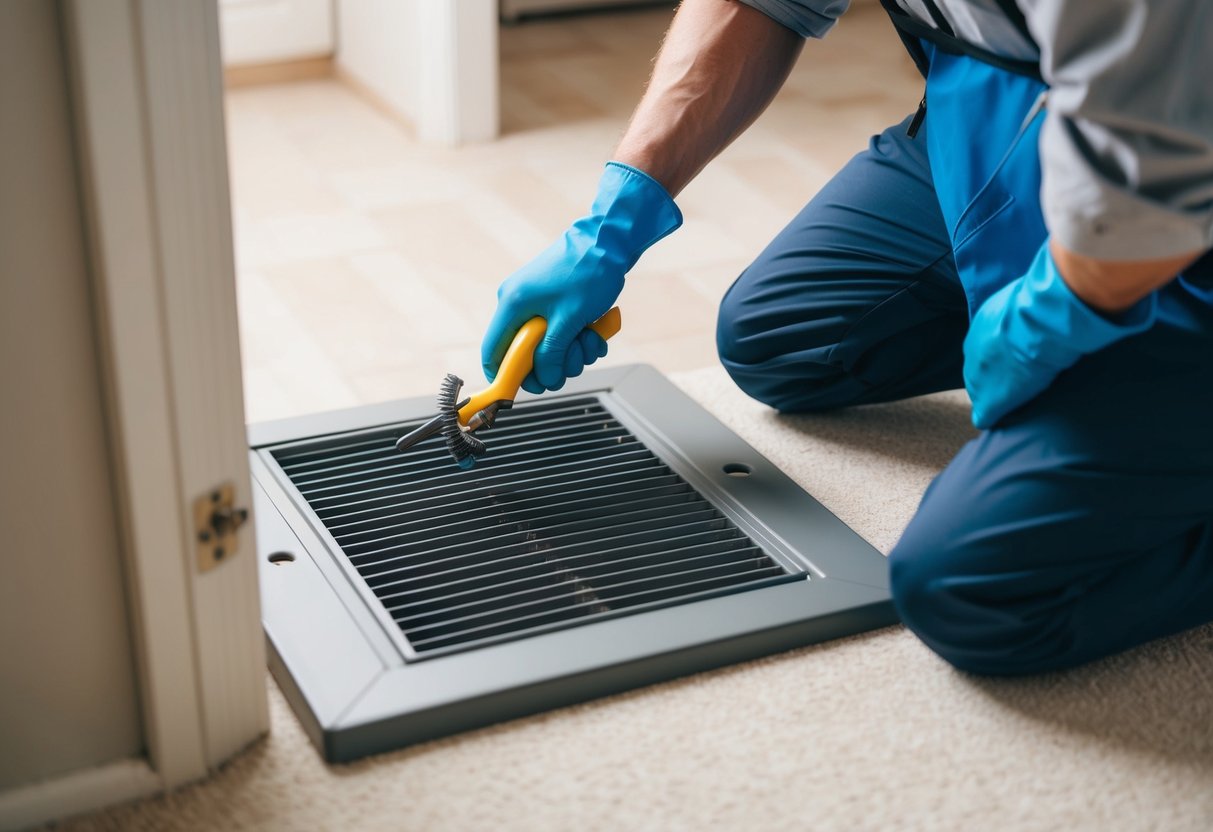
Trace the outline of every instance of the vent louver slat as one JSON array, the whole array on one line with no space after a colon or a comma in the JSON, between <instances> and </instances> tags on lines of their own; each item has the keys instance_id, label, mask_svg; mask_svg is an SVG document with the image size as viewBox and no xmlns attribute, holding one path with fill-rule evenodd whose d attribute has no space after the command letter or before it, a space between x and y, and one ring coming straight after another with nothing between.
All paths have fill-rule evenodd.
<instances>
[{"instance_id":1,"label":"vent louver slat","mask_svg":"<svg viewBox=\"0 0 1213 832\"><path fill-rule=\"evenodd\" d=\"M470 472L455 468L441 443L431 442L397 454L394 439L415 425L370 430L278 447L272 455L421 658L661 606L803 578L786 570L649 449L593 396L518 405L490 432L491 454Z\"/></svg>"},{"instance_id":2,"label":"vent louver slat","mask_svg":"<svg viewBox=\"0 0 1213 832\"><path fill-rule=\"evenodd\" d=\"M603 498L612 497L624 501L642 501L651 506L663 501L675 502L694 498L694 493L673 474L639 478L633 482L616 485L604 485L578 489L572 499L564 495L536 496L511 502L511 509L520 516L528 512L540 517L551 515L547 512L577 506L587 512L598 512ZM360 542L368 537L406 528L433 527L434 519L430 510L420 508L397 512L379 517L329 525L329 529L351 543ZM481 523L483 509L492 504L488 496L464 502L462 506L443 515L449 525L460 522Z\"/></svg>"}]
</instances>

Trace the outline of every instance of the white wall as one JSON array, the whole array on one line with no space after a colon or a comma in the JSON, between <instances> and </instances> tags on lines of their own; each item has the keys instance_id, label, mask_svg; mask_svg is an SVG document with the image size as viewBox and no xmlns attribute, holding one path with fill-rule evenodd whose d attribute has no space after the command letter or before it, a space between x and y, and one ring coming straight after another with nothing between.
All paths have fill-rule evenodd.
<instances>
[{"instance_id":1,"label":"white wall","mask_svg":"<svg viewBox=\"0 0 1213 832\"><path fill-rule=\"evenodd\" d=\"M415 123L420 101L421 54L421 14L419 5L415 2L396 0L338 0L336 8L337 62L344 72L377 96L404 118Z\"/></svg>"},{"instance_id":2,"label":"white wall","mask_svg":"<svg viewBox=\"0 0 1213 832\"><path fill-rule=\"evenodd\" d=\"M490 140L497 136L499 123L498 64L498 25L496 0L337 0L337 63L342 73L372 94L395 113L413 125L422 141L448 145Z\"/></svg>"},{"instance_id":3,"label":"white wall","mask_svg":"<svg viewBox=\"0 0 1213 832\"><path fill-rule=\"evenodd\" d=\"M219 0L222 51L224 66L244 66L328 56L332 54L334 46L332 0Z\"/></svg>"},{"instance_id":4,"label":"white wall","mask_svg":"<svg viewBox=\"0 0 1213 832\"><path fill-rule=\"evenodd\" d=\"M105 426L94 323L72 139L58 4L36 0L8 0L0 4L0 214L0 485L0 790L85 767L142 754L143 742Z\"/></svg>"}]
</instances>

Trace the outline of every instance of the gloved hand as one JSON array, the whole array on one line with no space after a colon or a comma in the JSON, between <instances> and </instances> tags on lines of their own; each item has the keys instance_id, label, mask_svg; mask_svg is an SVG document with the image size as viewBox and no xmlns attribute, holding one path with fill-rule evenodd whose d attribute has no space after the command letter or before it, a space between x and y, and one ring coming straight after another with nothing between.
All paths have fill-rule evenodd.
<instances>
[{"instance_id":1,"label":"gloved hand","mask_svg":"<svg viewBox=\"0 0 1213 832\"><path fill-rule=\"evenodd\" d=\"M547 320L546 334L534 354L534 369L521 386L533 394L562 387L567 378L581 374L583 367L606 354L607 342L586 327L610 309L623 289L624 276L646 249L681 225L682 215L664 187L643 172L618 162L608 162L600 181L597 195L588 215L577 220L554 244L503 282L498 291L498 305L482 343L482 363L487 380L492 380L511 341L522 324L536 315Z\"/></svg>"},{"instance_id":2,"label":"gloved hand","mask_svg":"<svg viewBox=\"0 0 1213 832\"><path fill-rule=\"evenodd\" d=\"M964 345L964 381L973 402L972 420L977 429L989 429L1010 412L1036 397L1052 383L1056 376L1085 356L1151 327L1156 316L1156 296L1151 294L1112 320L1093 310L1072 292L1057 269L1045 241L1026 274L989 297L974 314Z\"/></svg>"}]
</instances>

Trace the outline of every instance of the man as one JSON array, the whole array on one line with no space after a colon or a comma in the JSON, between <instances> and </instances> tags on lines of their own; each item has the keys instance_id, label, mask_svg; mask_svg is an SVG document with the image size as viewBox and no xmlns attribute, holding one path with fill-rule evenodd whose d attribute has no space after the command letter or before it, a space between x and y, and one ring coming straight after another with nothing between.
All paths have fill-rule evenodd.
<instances>
[{"instance_id":1,"label":"man","mask_svg":"<svg viewBox=\"0 0 1213 832\"><path fill-rule=\"evenodd\" d=\"M979 433L932 484L890 559L893 598L905 623L946 660L972 673L1021 674L1073 666L1213 619L1213 254L1213 5L1194 0L884 0L927 81L920 111L886 130L839 172L739 278L722 301L718 331L720 358L742 390L784 412L799 412L890 400L966 385ZM518 325L537 314L550 322L526 390L554 390L606 352L606 343L584 327L614 304L628 271L647 247L682 223L672 198L765 108L789 73L806 37L824 36L848 0L685 0L657 58L650 84L602 180L593 208L554 245L503 283L482 352L490 378Z\"/></svg>"}]
</instances>

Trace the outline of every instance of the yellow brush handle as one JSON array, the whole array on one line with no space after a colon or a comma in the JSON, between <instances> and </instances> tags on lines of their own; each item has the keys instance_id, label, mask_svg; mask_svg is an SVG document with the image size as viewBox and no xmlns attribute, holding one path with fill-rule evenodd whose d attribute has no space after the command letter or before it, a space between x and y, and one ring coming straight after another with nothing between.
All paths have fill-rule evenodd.
<instances>
[{"instance_id":1,"label":"yellow brush handle","mask_svg":"<svg viewBox=\"0 0 1213 832\"><path fill-rule=\"evenodd\" d=\"M496 377L488 388L473 396L458 412L459 421L464 427L475 414L494 402L514 399L523 381L533 368L534 351L540 343L546 331L546 320L541 317L533 317L519 329L502 360ZM618 307L614 307L588 327L607 341L621 329L621 314Z\"/></svg>"}]
</instances>

